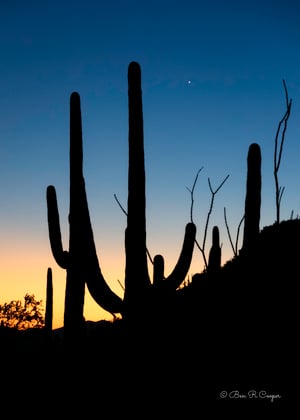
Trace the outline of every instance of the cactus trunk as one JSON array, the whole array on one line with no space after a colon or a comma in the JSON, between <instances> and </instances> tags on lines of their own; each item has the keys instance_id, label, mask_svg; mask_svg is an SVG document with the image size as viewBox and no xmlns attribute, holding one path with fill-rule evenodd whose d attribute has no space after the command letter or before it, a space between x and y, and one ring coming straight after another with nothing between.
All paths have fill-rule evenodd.
<instances>
[{"instance_id":1,"label":"cactus trunk","mask_svg":"<svg viewBox=\"0 0 300 420\"><path fill-rule=\"evenodd\" d=\"M260 147L257 143L253 143L249 146L247 160L247 179L246 188L245 209L244 230L243 243L242 250L248 250L252 249L258 237L259 233L260 214L261 202L261 152Z\"/></svg>"},{"instance_id":2,"label":"cactus trunk","mask_svg":"<svg viewBox=\"0 0 300 420\"><path fill-rule=\"evenodd\" d=\"M83 176L83 158L80 98L77 93L72 93L70 100L70 193L69 216L69 262L67 272L67 276L65 296L65 301L64 322L65 334L69 334L73 335L82 332L84 320L83 314L85 290L84 267L83 257L81 252L83 239L85 235L86 202L85 186Z\"/></svg>"},{"instance_id":3,"label":"cactus trunk","mask_svg":"<svg viewBox=\"0 0 300 420\"><path fill-rule=\"evenodd\" d=\"M129 128L128 138L129 150L128 185L127 220L127 226L125 234L126 268L125 266L125 290L124 297L125 313L129 311L136 311L141 304L146 291L150 284L147 262L146 237L146 202L145 181L144 146L143 119L141 81L141 72L139 64L135 62L131 62L128 68L128 94Z\"/></svg>"}]
</instances>

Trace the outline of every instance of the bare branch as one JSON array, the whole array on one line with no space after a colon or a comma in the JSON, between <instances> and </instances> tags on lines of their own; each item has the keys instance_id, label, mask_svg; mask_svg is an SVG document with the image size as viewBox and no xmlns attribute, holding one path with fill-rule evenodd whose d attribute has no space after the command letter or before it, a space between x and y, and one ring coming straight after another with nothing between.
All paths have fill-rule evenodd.
<instances>
[{"instance_id":1,"label":"bare branch","mask_svg":"<svg viewBox=\"0 0 300 420\"><path fill-rule=\"evenodd\" d=\"M212 194L210 206L207 217L205 227L203 240L202 247L203 254L204 252L207 234L208 226L210 217L212 212L215 196L220 189L224 184L229 177L229 175L227 175L224 180L223 180L219 186L215 191L213 190L211 185L210 178L208 178L208 182L211 193ZM207 269L207 264L206 259L205 257L205 263Z\"/></svg>"},{"instance_id":2,"label":"bare branch","mask_svg":"<svg viewBox=\"0 0 300 420\"><path fill-rule=\"evenodd\" d=\"M279 187L278 174L282 156L283 146L285 139L285 135L286 133L288 120L290 116L292 101L288 96L288 93L286 85L285 80L283 80L284 89L285 93L286 108L285 114L279 122L276 133L275 137L274 158L274 172L276 195L276 220L278 224L280 220L280 204L284 188ZM278 140L281 131L281 139L279 147L279 153L278 150ZM281 128L283 124L283 129Z\"/></svg>"},{"instance_id":3,"label":"bare branch","mask_svg":"<svg viewBox=\"0 0 300 420\"><path fill-rule=\"evenodd\" d=\"M282 196L285 189L285 187L280 187L279 190L279 200L278 201L280 205L282 197Z\"/></svg>"},{"instance_id":4,"label":"bare branch","mask_svg":"<svg viewBox=\"0 0 300 420\"><path fill-rule=\"evenodd\" d=\"M236 239L235 250L235 255L237 255L238 247L238 241L239 237L240 229L245 218L245 214L241 219L238 226Z\"/></svg>"},{"instance_id":5,"label":"bare branch","mask_svg":"<svg viewBox=\"0 0 300 420\"><path fill-rule=\"evenodd\" d=\"M115 193L114 196L114 197L118 204L121 209L126 216L127 216L127 212L126 211L121 204L116 195Z\"/></svg>"},{"instance_id":6,"label":"bare branch","mask_svg":"<svg viewBox=\"0 0 300 420\"><path fill-rule=\"evenodd\" d=\"M288 109L289 105L289 101L290 103L289 98L287 88L285 80L283 78L283 84L285 92L286 106Z\"/></svg>"},{"instance_id":7,"label":"bare branch","mask_svg":"<svg viewBox=\"0 0 300 420\"><path fill-rule=\"evenodd\" d=\"M197 240L198 239L195 239L195 243L197 247L201 253L202 254L205 266L206 269L207 267L207 262L204 251L201 247L201 246Z\"/></svg>"},{"instance_id":8,"label":"bare branch","mask_svg":"<svg viewBox=\"0 0 300 420\"><path fill-rule=\"evenodd\" d=\"M233 244L229 229L228 223L227 220L226 211L226 207L224 207L224 216L225 224L229 239L231 247L233 251L234 255L236 255L235 249Z\"/></svg>"},{"instance_id":9,"label":"bare branch","mask_svg":"<svg viewBox=\"0 0 300 420\"><path fill-rule=\"evenodd\" d=\"M125 287L124 286L118 278L117 280L122 289L125 290Z\"/></svg>"},{"instance_id":10,"label":"bare branch","mask_svg":"<svg viewBox=\"0 0 300 420\"><path fill-rule=\"evenodd\" d=\"M202 255L204 261L205 269L209 268L208 267L208 264L205 253L205 248L207 233L209 222L210 217L212 212L214 201L215 196L216 194L224 184L227 179L228 179L229 175L227 175L218 188L214 191L211 185L210 178L208 178L208 182L211 193L212 194L210 206L207 217L205 227L203 240L202 245L202 247L196 239L195 243L197 247L200 251Z\"/></svg>"},{"instance_id":11,"label":"bare branch","mask_svg":"<svg viewBox=\"0 0 300 420\"><path fill-rule=\"evenodd\" d=\"M202 166L198 171L195 178L192 188L193 189L188 189L190 188L186 187L190 193L191 195L191 206L190 213L191 221L193 224L193 214L194 196L194 191L198 178L199 174L203 168Z\"/></svg>"},{"instance_id":12,"label":"bare branch","mask_svg":"<svg viewBox=\"0 0 300 420\"><path fill-rule=\"evenodd\" d=\"M233 244L229 229L227 221L226 210L225 206L224 208L224 215L225 223L228 235L232 250L233 250L234 256L237 256L238 252L238 244L240 229L245 217L246 216L243 216L238 225L236 238L235 247Z\"/></svg>"},{"instance_id":13,"label":"bare branch","mask_svg":"<svg viewBox=\"0 0 300 420\"><path fill-rule=\"evenodd\" d=\"M211 192L215 195L220 189L229 177L229 174L228 174L216 190L213 192L211 187L210 180L209 178L208 180Z\"/></svg>"},{"instance_id":14,"label":"bare branch","mask_svg":"<svg viewBox=\"0 0 300 420\"><path fill-rule=\"evenodd\" d=\"M146 252L151 263L153 264L153 260L149 252L147 246L146 248Z\"/></svg>"}]
</instances>

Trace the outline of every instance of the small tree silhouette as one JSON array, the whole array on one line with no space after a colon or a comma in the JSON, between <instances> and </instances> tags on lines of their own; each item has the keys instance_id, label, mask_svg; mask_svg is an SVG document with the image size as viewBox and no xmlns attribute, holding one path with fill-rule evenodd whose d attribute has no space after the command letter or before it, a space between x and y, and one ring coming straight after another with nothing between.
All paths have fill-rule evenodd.
<instances>
[{"instance_id":1,"label":"small tree silhouette","mask_svg":"<svg viewBox=\"0 0 300 420\"><path fill-rule=\"evenodd\" d=\"M14 300L8 303L4 303L3 305L0 305L0 326L5 327L14 328L20 330L25 330L29 328L44 328L44 317L42 313L41 308L42 301L36 300L34 294L31 295L27 293L24 297L24 304L22 304L21 300Z\"/></svg>"}]
</instances>

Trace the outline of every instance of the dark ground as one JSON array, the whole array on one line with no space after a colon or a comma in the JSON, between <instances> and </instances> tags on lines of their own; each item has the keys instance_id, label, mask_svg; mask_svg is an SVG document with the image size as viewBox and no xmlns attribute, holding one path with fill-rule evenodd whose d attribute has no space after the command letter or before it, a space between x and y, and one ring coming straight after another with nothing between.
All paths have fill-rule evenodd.
<instances>
[{"instance_id":1,"label":"dark ground","mask_svg":"<svg viewBox=\"0 0 300 420\"><path fill-rule=\"evenodd\" d=\"M130 331L122 320L111 322L87 323L86 339L64 348L62 336L63 331L53 331L51 337L45 336L45 331L39 330L22 332L1 331L1 393L13 393L14 401L22 400L29 404L32 399L41 401L45 410L56 413L58 409L76 413L78 409L92 412L99 418L114 418L125 413L140 418L159 416L174 417L172 413L183 414L184 419L211 418L215 409L234 410L241 408L276 410L289 406L298 399L297 393L298 343L298 318L299 246L300 221L295 220L281 223L280 231L275 226L266 228L261 232L259 241L251 257L242 255L225 264L220 273L212 278L202 273L188 286L180 290L154 321L142 317ZM208 407L211 411L211 417L201 415ZM11 404L10 409L20 409L19 405ZM113 415L104 417L105 410ZM227 392L227 397L221 398L222 393Z\"/></svg>"}]
</instances>

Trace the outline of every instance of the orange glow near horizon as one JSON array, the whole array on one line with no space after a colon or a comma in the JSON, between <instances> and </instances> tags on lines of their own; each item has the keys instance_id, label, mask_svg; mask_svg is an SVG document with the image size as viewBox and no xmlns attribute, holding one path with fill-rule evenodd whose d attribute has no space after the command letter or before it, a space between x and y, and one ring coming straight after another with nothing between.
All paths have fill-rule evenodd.
<instances>
[{"instance_id":1,"label":"orange glow near horizon","mask_svg":"<svg viewBox=\"0 0 300 420\"><path fill-rule=\"evenodd\" d=\"M0 292L1 304L15 300L23 300L26 293L33 294L37 300L42 300L42 307L45 311L46 299L46 280L48 267L51 267L53 279L53 329L63 327L64 301L66 277L66 271L57 266L50 252L45 252L42 247L39 253L37 246L31 247L27 246L27 252L24 253L25 245L19 242L14 248L14 254L12 251L11 246L1 250L0 278L6 281L1 283L1 288ZM110 249L110 254L106 253L103 254L100 263L102 272L105 279L113 291L121 297L123 297L124 274L125 270L124 255L124 250L122 257ZM97 305L86 288L85 298L84 313L85 319L91 321L108 320L112 320L112 315ZM198 249L195 247L193 260L187 277L191 279L192 275L202 271L202 257ZM168 276L173 269L178 257L178 250L172 250L165 259L165 275ZM148 268L150 277L152 280L152 267L151 262L148 262ZM222 263L223 265L231 256L227 258L223 254Z\"/></svg>"}]
</instances>

